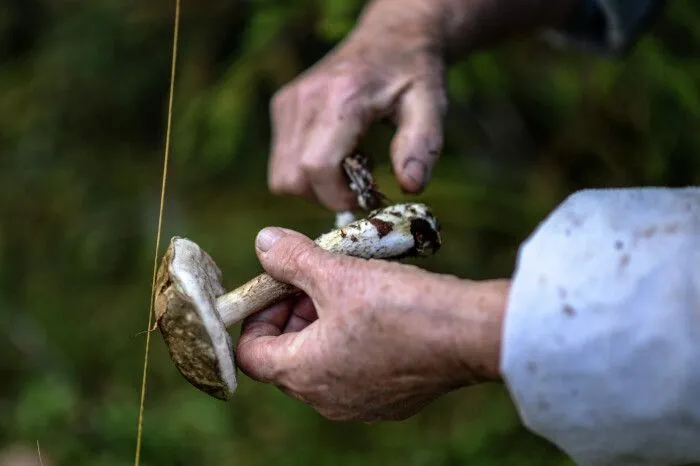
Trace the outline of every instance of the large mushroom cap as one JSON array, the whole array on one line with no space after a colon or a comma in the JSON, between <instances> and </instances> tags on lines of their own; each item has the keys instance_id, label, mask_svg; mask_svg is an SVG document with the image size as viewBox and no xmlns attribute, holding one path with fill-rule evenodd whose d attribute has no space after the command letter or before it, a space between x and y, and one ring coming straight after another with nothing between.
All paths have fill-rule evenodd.
<instances>
[{"instance_id":1,"label":"large mushroom cap","mask_svg":"<svg viewBox=\"0 0 700 466\"><path fill-rule=\"evenodd\" d=\"M221 282L221 272L209 255L195 243L185 238L173 237L158 270L155 304L155 312L158 326L169 350L170 355L178 370L192 385L218 399L229 400L237 388L235 361L232 341L216 309L216 298L225 292Z\"/></svg>"}]
</instances>

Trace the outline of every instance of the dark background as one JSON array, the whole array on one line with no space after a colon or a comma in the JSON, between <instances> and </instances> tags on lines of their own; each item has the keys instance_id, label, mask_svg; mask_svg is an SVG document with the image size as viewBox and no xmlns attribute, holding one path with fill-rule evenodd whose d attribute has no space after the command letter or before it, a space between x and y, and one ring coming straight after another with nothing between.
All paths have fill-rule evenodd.
<instances>
[{"instance_id":1,"label":"dark background","mask_svg":"<svg viewBox=\"0 0 700 466\"><path fill-rule=\"evenodd\" d=\"M162 0L2 0L0 7L0 465L34 465L39 440L45 465L133 465L143 354L157 220L174 2ZM419 263L428 269L475 279L510 276L518 246L547 213L574 190L590 187L697 184L700 172L700 60L700 1L674 0L630 55L620 60L552 48L536 40L512 42L453 64L448 71L451 105L446 128L447 148L427 191L417 199L431 205L442 223L445 245L436 257ZM175 234L190 237L212 254L224 273L226 285L232 288L261 271L252 246L257 230L274 223L314 236L331 228L333 214L300 200L270 196L265 185L269 140L268 102L273 92L327 52L352 26L362 2L352 0L260 1L184 1L172 152L162 244ZM463 465L570 465L561 453L523 429L503 386L480 386L446 396L407 422L371 425L327 422L306 406L241 376L240 390L229 404L207 397L187 384L174 369L158 333L153 333L142 465ZM376 157L378 182L394 201L404 200L390 175L386 154L391 129L376 128L363 143Z\"/></svg>"}]
</instances>

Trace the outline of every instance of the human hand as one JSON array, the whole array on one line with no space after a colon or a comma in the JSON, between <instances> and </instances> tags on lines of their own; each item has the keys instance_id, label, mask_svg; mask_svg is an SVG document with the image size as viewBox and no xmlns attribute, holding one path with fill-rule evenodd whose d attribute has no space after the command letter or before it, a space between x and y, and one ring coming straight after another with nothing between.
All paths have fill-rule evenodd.
<instances>
[{"instance_id":1,"label":"human hand","mask_svg":"<svg viewBox=\"0 0 700 466\"><path fill-rule=\"evenodd\" d=\"M269 188L275 193L301 196L318 202L335 211L342 211L356 206L356 196L347 186L340 165L343 158L354 151L360 137L373 122L382 119L392 120L398 127L390 150L394 173L400 186L405 192L416 193L423 189L442 149L442 120L447 104L444 88L443 67L438 38L439 28L426 12L425 2L412 0L392 1L375 1L367 8L354 31L334 50L310 69L276 93L271 104L271 119L273 138L268 177Z\"/></svg>"},{"instance_id":2,"label":"human hand","mask_svg":"<svg viewBox=\"0 0 700 466\"><path fill-rule=\"evenodd\" d=\"M570 17L578 0L373 0L365 7L354 30L332 51L312 67L277 92L271 101L272 148L268 168L268 184L273 193L301 196L318 202L335 211L346 210L356 206L356 197L348 188L341 169L341 160L355 151L359 139L373 122L388 119L398 127L389 149L393 171L401 190L410 193L420 193L426 186L443 147L443 119L448 105L444 76L446 55L463 55L519 34L527 34L542 28L562 26Z\"/></svg>"},{"instance_id":3,"label":"human hand","mask_svg":"<svg viewBox=\"0 0 700 466\"><path fill-rule=\"evenodd\" d=\"M274 384L289 395L305 402L329 419L370 421L404 419L416 413L440 395L457 388L481 382L499 380L499 356L501 323L509 281L472 282L424 271L414 266L335 255L321 249L306 236L274 227L260 232L257 242L258 257L266 271L278 280L295 285L306 294L296 300L283 302L249 318L244 323L236 352L238 367L252 379Z\"/></svg>"}]
</instances>

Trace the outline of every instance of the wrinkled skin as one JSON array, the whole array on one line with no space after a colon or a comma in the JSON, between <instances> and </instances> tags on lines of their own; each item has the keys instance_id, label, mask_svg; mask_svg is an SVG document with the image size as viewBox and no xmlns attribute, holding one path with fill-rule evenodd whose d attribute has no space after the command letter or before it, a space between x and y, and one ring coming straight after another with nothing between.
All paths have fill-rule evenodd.
<instances>
[{"instance_id":1,"label":"wrinkled skin","mask_svg":"<svg viewBox=\"0 0 700 466\"><path fill-rule=\"evenodd\" d=\"M245 320L236 352L239 368L252 379L276 385L287 394L305 402L329 419L371 421L404 419L414 414L440 395L460 387L498 379L500 329L508 281L478 282L463 281L454 277L430 273L413 266L333 255L319 248L308 238L289 230L274 229L283 236L265 253L258 247L259 258L266 271L279 280L294 284L306 293L302 298L282 303Z\"/></svg>"}]
</instances>

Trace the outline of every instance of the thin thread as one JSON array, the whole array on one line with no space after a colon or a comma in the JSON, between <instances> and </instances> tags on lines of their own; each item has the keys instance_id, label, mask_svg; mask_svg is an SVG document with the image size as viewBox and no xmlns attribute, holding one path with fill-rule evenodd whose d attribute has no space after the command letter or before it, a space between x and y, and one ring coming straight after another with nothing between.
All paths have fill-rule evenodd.
<instances>
[{"instance_id":1,"label":"thin thread","mask_svg":"<svg viewBox=\"0 0 700 466\"><path fill-rule=\"evenodd\" d=\"M44 466L43 460L42 458L40 446L38 438L36 442L37 446L37 450L39 462L41 466Z\"/></svg>"},{"instance_id":2,"label":"thin thread","mask_svg":"<svg viewBox=\"0 0 700 466\"><path fill-rule=\"evenodd\" d=\"M147 375L149 355L150 339L154 305L159 251L162 228L168 164L169 158L172 123L175 79L179 36L179 31L181 0L176 0L172 49L170 85L167 117L167 121L161 189L159 213L153 267L153 271L150 306L146 339L140 400L134 465L138 466L140 462L144 414L145 398L147 383Z\"/></svg>"}]
</instances>

